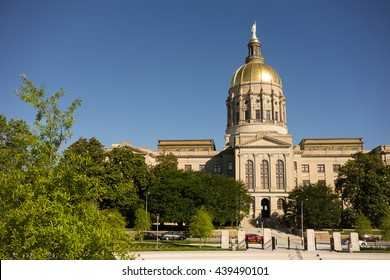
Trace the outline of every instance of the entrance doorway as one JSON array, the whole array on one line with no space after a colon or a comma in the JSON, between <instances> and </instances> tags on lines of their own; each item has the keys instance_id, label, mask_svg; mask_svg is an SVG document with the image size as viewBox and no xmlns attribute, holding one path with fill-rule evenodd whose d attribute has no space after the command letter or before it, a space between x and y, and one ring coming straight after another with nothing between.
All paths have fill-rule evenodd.
<instances>
[{"instance_id":1,"label":"entrance doorway","mask_svg":"<svg viewBox=\"0 0 390 280\"><path fill-rule=\"evenodd\" d=\"M261 201L261 218L270 218L270 200L267 198L263 198Z\"/></svg>"}]
</instances>

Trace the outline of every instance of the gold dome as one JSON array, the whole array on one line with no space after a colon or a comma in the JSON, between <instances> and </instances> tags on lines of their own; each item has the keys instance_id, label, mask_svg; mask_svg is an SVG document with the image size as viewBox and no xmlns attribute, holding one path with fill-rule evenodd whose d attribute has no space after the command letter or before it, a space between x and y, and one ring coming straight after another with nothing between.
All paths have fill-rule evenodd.
<instances>
[{"instance_id":1,"label":"gold dome","mask_svg":"<svg viewBox=\"0 0 390 280\"><path fill-rule=\"evenodd\" d=\"M240 67L234 74L231 81L231 88L241 84L248 83L254 83L258 82L263 83L270 83L278 85L282 88L282 83L281 79L276 71L270 66L264 63L260 60L254 60L247 63Z\"/></svg>"}]
</instances>

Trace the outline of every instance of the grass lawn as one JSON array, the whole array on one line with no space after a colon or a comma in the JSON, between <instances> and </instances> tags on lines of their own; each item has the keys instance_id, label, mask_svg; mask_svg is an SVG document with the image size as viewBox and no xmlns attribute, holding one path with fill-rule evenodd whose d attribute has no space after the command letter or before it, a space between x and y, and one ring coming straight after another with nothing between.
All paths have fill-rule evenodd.
<instances>
[{"instance_id":1,"label":"grass lawn","mask_svg":"<svg viewBox=\"0 0 390 280\"><path fill-rule=\"evenodd\" d=\"M182 243L163 242L163 241L158 243L158 251L203 251L210 250L217 251L224 250L218 247L207 246L203 245L200 247L197 245L187 245ZM131 250L132 251L156 251L156 243L154 242L144 242L140 243L136 242L138 243L133 243Z\"/></svg>"}]
</instances>

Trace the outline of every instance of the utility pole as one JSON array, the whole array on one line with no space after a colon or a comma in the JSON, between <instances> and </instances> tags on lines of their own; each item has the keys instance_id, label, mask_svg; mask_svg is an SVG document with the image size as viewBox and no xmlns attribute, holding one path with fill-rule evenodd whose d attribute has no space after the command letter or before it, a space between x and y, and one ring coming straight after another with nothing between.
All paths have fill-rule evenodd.
<instances>
[{"instance_id":1,"label":"utility pole","mask_svg":"<svg viewBox=\"0 0 390 280\"><path fill-rule=\"evenodd\" d=\"M158 238L159 224L159 213L156 214L157 218L157 227L156 242L156 250L158 250Z\"/></svg>"},{"instance_id":2,"label":"utility pole","mask_svg":"<svg viewBox=\"0 0 390 280\"><path fill-rule=\"evenodd\" d=\"M302 246L304 246L304 232L303 217L303 199L301 202L301 236Z\"/></svg>"}]
</instances>

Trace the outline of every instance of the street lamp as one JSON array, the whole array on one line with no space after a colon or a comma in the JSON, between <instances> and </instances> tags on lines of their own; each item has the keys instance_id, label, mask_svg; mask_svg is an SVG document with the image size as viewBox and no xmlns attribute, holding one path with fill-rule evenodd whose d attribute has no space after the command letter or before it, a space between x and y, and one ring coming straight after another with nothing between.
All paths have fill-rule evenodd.
<instances>
[{"instance_id":1,"label":"street lamp","mask_svg":"<svg viewBox=\"0 0 390 280\"><path fill-rule=\"evenodd\" d=\"M148 216L148 196L150 193L151 192L147 192L145 196L146 196L145 203L146 201L145 206L145 221L147 220ZM146 227L144 230L146 231Z\"/></svg>"},{"instance_id":2,"label":"street lamp","mask_svg":"<svg viewBox=\"0 0 390 280\"><path fill-rule=\"evenodd\" d=\"M302 246L304 246L304 233L303 218L303 199L301 202L301 236Z\"/></svg>"},{"instance_id":3,"label":"street lamp","mask_svg":"<svg viewBox=\"0 0 390 280\"><path fill-rule=\"evenodd\" d=\"M146 196L146 200L145 203L146 201L145 206L145 210L147 213L148 209L148 196L150 193L151 192L147 192L145 196Z\"/></svg>"},{"instance_id":4,"label":"street lamp","mask_svg":"<svg viewBox=\"0 0 390 280\"><path fill-rule=\"evenodd\" d=\"M304 221L303 223L304 219L304 215L303 217L304 214L303 211L304 213L303 209L304 201L306 201L309 199L304 199L306 200L302 200L301 203L301 232L302 246L304 246Z\"/></svg>"},{"instance_id":5,"label":"street lamp","mask_svg":"<svg viewBox=\"0 0 390 280\"><path fill-rule=\"evenodd\" d=\"M158 238L159 224L159 213L156 214L157 220L157 227L156 242L156 250L158 250Z\"/></svg>"}]
</instances>

